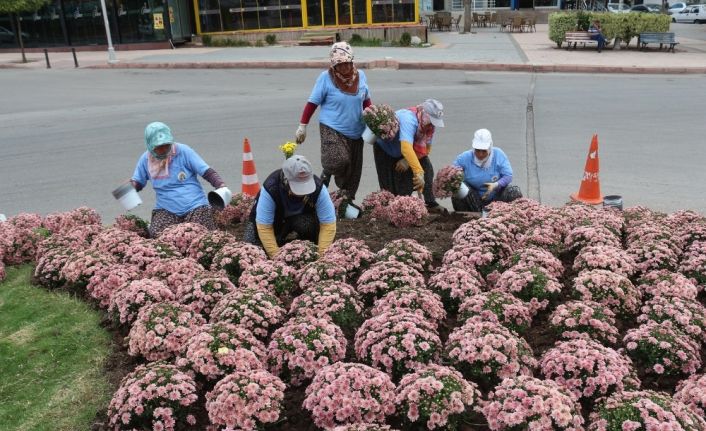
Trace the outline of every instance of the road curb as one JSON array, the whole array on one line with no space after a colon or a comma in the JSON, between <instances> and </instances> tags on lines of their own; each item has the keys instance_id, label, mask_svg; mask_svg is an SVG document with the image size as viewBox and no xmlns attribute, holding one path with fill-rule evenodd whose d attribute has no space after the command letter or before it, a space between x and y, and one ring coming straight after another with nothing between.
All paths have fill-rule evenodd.
<instances>
[{"instance_id":1,"label":"road curb","mask_svg":"<svg viewBox=\"0 0 706 431\"><path fill-rule=\"evenodd\" d=\"M443 70L492 71L536 73L563 73L618 74L706 74L706 67L655 67L621 66L579 65L551 64L484 63L432 62L413 62L389 60L388 59L357 62L358 67L365 69ZM112 65L104 64L83 67L89 69L298 69L325 68L329 65L328 61L244 61L240 62L179 62L141 63L123 62Z\"/></svg>"}]
</instances>

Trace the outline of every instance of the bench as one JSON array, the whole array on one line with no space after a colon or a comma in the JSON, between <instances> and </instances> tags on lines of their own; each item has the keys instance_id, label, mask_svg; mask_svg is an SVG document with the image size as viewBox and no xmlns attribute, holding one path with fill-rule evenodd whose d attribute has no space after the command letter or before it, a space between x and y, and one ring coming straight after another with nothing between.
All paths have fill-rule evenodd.
<instances>
[{"instance_id":1,"label":"bench","mask_svg":"<svg viewBox=\"0 0 706 431\"><path fill-rule=\"evenodd\" d=\"M595 44L597 47L598 41L590 39L591 33L584 31L578 32L565 32L565 41L567 44L566 49L569 50L573 46L574 49L576 49L577 44L582 43L584 47L588 44Z\"/></svg>"},{"instance_id":2,"label":"bench","mask_svg":"<svg viewBox=\"0 0 706 431\"><path fill-rule=\"evenodd\" d=\"M675 53L674 48L679 42L675 42L675 33L671 32L645 32L640 34L638 40L638 45L641 50L645 49L647 44L652 43L659 43L660 45L659 49L661 50L664 45L669 45L667 52L672 51L670 52Z\"/></svg>"}]
</instances>

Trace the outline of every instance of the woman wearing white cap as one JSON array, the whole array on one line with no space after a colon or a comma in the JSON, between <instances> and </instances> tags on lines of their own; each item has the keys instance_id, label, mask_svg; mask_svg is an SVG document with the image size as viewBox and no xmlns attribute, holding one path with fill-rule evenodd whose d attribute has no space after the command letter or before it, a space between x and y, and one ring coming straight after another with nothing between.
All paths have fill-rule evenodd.
<instances>
[{"instance_id":1,"label":"woman wearing white cap","mask_svg":"<svg viewBox=\"0 0 706 431\"><path fill-rule=\"evenodd\" d=\"M475 132L472 143L472 150L465 151L458 156L453 164L463 169L465 182L469 187L470 191L465 198L452 198L453 209L457 211L466 211L479 212L489 203L495 200L508 202L523 196L518 186L511 185L513 173L511 165L505 153L499 148L494 147L491 132L486 129L480 129Z\"/></svg>"},{"instance_id":2,"label":"woman wearing white cap","mask_svg":"<svg viewBox=\"0 0 706 431\"><path fill-rule=\"evenodd\" d=\"M212 209L198 178L199 174L216 189L221 189L230 194L219 174L212 168L189 146L175 142L170 129L166 124L158 122L148 124L145 130L145 140L146 150L138 161L132 177L131 182L137 191L141 191L149 180L156 194L156 206L153 211L149 228L150 236L156 238L166 227L185 222L193 222L201 224L211 230L216 229Z\"/></svg>"},{"instance_id":3,"label":"woman wearing white cap","mask_svg":"<svg viewBox=\"0 0 706 431\"><path fill-rule=\"evenodd\" d=\"M399 125L399 131L393 139L386 141L378 138L374 145L374 153L376 169L380 188L396 195L409 195L415 190L423 193L425 202L429 210L435 212L442 212L446 211L436 201L432 191L432 185L434 174L433 167L429 157L431 151L434 134L437 127L444 127L443 116L443 106L438 100L428 99L421 104L408 108L399 110L395 112Z\"/></svg>"},{"instance_id":4,"label":"woman wearing white cap","mask_svg":"<svg viewBox=\"0 0 706 431\"><path fill-rule=\"evenodd\" d=\"M323 253L333 241L336 233L336 216L334 206L326 187L319 178L312 174L312 166L303 156L295 155L284 161L281 169L276 170L268 176L256 198L249 220L245 227L244 240L255 245L262 245L269 257L273 257L291 232L296 232L298 239L307 240L318 243L319 253Z\"/></svg>"},{"instance_id":5,"label":"woman wearing white cap","mask_svg":"<svg viewBox=\"0 0 706 431\"><path fill-rule=\"evenodd\" d=\"M338 42L333 44L330 50L330 68L319 75L301 117L299 125L295 133L297 143L302 144L306 137L306 128L317 107L321 107L319 115L321 143L321 161L323 168L322 180L328 185L330 175L334 175L336 186L347 199L354 200L360 183L363 160L363 142L361 138L365 125L362 119L362 111L371 104L370 94L365 73L357 69L353 62L353 50L347 42Z\"/></svg>"}]
</instances>

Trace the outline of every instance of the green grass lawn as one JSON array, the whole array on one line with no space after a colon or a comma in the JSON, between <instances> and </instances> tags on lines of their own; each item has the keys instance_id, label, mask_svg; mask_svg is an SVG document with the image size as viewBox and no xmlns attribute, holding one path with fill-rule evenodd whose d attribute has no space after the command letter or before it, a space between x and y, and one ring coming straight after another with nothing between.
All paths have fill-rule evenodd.
<instances>
[{"instance_id":1,"label":"green grass lawn","mask_svg":"<svg viewBox=\"0 0 706 431\"><path fill-rule=\"evenodd\" d=\"M33 266L7 267L7 279L0 284L0 429L5 430L89 430L97 411L105 407L112 395L107 380L103 374L103 365L110 351L110 334L99 326L100 315L81 300L77 300L62 292L52 292L29 284Z\"/></svg>"}]
</instances>

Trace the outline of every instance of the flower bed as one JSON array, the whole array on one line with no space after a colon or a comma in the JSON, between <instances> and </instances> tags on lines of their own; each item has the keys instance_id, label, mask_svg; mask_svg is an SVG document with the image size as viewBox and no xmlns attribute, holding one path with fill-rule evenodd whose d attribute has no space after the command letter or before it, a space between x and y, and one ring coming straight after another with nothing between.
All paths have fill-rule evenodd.
<instances>
[{"instance_id":1,"label":"flower bed","mask_svg":"<svg viewBox=\"0 0 706 431\"><path fill-rule=\"evenodd\" d=\"M161 280L175 293L184 285L191 285L196 277L205 272L205 269L195 260L191 258L170 258L166 259L162 259L147 267L144 272L144 276Z\"/></svg>"}]
</instances>

